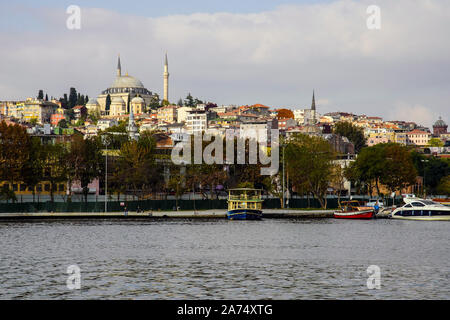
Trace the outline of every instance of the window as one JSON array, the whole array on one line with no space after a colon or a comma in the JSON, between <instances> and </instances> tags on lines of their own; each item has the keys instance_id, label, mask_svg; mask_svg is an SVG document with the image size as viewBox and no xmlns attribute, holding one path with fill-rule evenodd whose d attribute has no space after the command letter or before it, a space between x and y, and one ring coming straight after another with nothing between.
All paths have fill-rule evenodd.
<instances>
[{"instance_id":1,"label":"window","mask_svg":"<svg viewBox=\"0 0 450 320\"><path fill-rule=\"evenodd\" d=\"M12 185L13 191L18 191L18 185L17 184L14 184Z\"/></svg>"},{"instance_id":2,"label":"window","mask_svg":"<svg viewBox=\"0 0 450 320\"><path fill-rule=\"evenodd\" d=\"M42 192L42 185L40 184L37 185L37 190L38 192Z\"/></svg>"},{"instance_id":3,"label":"window","mask_svg":"<svg viewBox=\"0 0 450 320\"><path fill-rule=\"evenodd\" d=\"M44 190L47 192L51 191L50 190L50 184L45 184L44 186Z\"/></svg>"},{"instance_id":4,"label":"window","mask_svg":"<svg viewBox=\"0 0 450 320\"><path fill-rule=\"evenodd\" d=\"M412 205L414 207L424 207L425 205L423 203L417 202L413 202Z\"/></svg>"},{"instance_id":5,"label":"window","mask_svg":"<svg viewBox=\"0 0 450 320\"><path fill-rule=\"evenodd\" d=\"M412 211L408 210L405 210L401 212L403 213L402 216L411 216L412 215Z\"/></svg>"},{"instance_id":6,"label":"window","mask_svg":"<svg viewBox=\"0 0 450 320\"><path fill-rule=\"evenodd\" d=\"M20 184L20 188L19 186L20 191L26 191L26 185L24 184Z\"/></svg>"},{"instance_id":7,"label":"window","mask_svg":"<svg viewBox=\"0 0 450 320\"><path fill-rule=\"evenodd\" d=\"M413 206L410 204L408 204L403 207L411 208Z\"/></svg>"},{"instance_id":8,"label":"window","mask_svg":"<svg viewBox=\"0 0 450 320\"><path fill-rule=\"evenodd\" d=\"M60 184L59 186L59 190L57 190L61 192L64 191L65 187L65 185L64 184Z\"/></svg>"}]
</instances>

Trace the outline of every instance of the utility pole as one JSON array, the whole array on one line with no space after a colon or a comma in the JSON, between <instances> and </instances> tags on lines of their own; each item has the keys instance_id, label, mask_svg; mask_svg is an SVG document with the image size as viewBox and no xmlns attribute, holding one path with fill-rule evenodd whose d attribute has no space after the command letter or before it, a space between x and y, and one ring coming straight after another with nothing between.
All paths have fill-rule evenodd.
<instances>
[{"instance_id":1,"label":"utility pole","mask_svg":"<svg viewBox=\"0 0 450 320\"><path fill-rule=\"evenodd\" d=\"M110 142L109 137L107 136L103 136L103 141L106 147L105 160L105 200L104 198L105 204L105 214L107 211L107 181L108 163L108 146Z\"/></svg>"},{"instance_id":2,"label":"utility pole","mask_svg":"<svg viewBox=\"0 0 450 320\"><path fill-rule=\"evenodd\" d=\"M423 183L423 190L424 198L426 198L426 188L425 186L426 176L425 163L423 169L424 170ZM423 159L420 161L424 163L429 162L429 160L425 160Z\"/></svg>"}]
</instances>

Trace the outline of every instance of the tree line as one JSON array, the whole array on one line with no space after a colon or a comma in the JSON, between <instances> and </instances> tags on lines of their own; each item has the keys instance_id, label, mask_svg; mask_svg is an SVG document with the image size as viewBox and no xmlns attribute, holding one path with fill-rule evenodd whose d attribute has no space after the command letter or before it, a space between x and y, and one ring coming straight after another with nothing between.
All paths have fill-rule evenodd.
<instances>
[{"instance_id":1,"label":"tree line","mask_svg":"<svg viewBox=\"0 0 450 320\"><path fill-rule=\"evenodd\" d=\"M146 199L159 193L166 197L170 192L178 199L187 192L201 193L204 198L217 198L225 189L237 187L251 187L263 189L266 193L279 198L283 205L283 181L285 181L285 196L295 194L315 197L325 209L327 205L327 195L331 192L340 195L345 179L349 179L359 192L367 194L375 190L381 195L381 184L390 191L399 191L416 182L416 176L425 174L425 185L429 193L438 191L449 195L449 164L447 160L426 157L413 151L407 147L392 143L362 148L356 160L348 168L343 168L336 162L337 154L326 140L320 137L296 134L289 139L282 139L280 151L280 166L277 174L270 176L260 175L261 164L249 165L248 140L246 142L245 164L225 164L196 164L192 161L184 166L179 166L172 163L170 156L170 149L157 148L158 132L142 132L139 140L129 140L123 125L105 130L97 136L85 139L79 134L72 135L70 140L48 144L42 144L40 138L28 136L25 128L19 125L8 125L4 121L0 125L0 179L9 183L24 182L34 192L36 185L43 181L50 183L50 197L53 202L57 184L63 183L69 186L76 181L81 185L86 202L90 183L95 178L105 181L105 149L109 149L108 158L108 189L111 195L130 194L139 199ZM1 190L4 198L14 198L10 190ZM71 201L69 192L66 200ZM204 142L203 149L209 144ZM283 180L283 162L285 175Z\"/></svg>"}]
</instances>

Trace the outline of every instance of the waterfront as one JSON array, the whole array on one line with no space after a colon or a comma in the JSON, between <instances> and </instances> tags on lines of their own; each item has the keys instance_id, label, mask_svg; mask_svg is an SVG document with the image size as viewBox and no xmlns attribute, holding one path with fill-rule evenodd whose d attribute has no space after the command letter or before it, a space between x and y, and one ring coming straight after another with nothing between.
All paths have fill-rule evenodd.
<instances>
[{"instance_id":1,"label":"waterfront","mask_svg":"<svg viewBox=\"0 0 450 320\"><path fill-rule=\"evenodd\" d=\"M1 221L0 225L1 260L0 265L0 299L450 299L449 273L450 269L450 258L447 246L450 226L448 222L421 222L386 219L363 221L344 221L332 219L268 219L261 221L228 221L223 219L193 220L186 219L168 220L96 220ZM81 290L70 290L66 288L67 266L76 264L81 268ZM368 276L366 270L369 265L378 265L381 269L381 289L369 290L366 285Z\"/></svg>"}]
</instances>

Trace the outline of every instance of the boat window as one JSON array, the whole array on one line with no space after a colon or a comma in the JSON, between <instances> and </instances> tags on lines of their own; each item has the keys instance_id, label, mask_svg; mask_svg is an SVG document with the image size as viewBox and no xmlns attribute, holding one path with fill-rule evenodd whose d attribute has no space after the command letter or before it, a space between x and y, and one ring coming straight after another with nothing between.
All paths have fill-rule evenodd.
<instances>
[{"instance_id":1,"label":"boat window","mask_svg":"<svg viewBox=\"0 0 450 320\"><path fill-rule=\"evenodd\" d=\"M422 202L426 205L435 205L438 203L428 200L423 200Z\"/></svg>"},{"instance_id":2,"label":"boat window","mask_svg":"<svg viewBox=\"0 0 450 320\"><path fill-rule=\"evenodd\" d=\"M418 202L412 202L412 206L417 207L421 207L426 206L422 203Z\"/></svg>"},{"instance_id":3,"label":"boat window","mask_svg":"<svg viewBox=\"0 0 450 320\"><path fill-rule=\"evenodd\" d=\"M406 216L411 216L411 211L409 210L405 210L401 212L404 213L401 215Z\"/></svg>"},{"instance_id":4,"label":"boat window","mask_svg":"<svg viewBox=\"0 0 450 320\"><path fill-rule=\"evenodd\" d=\"M409 208L413 206L410 204L408 204L403 207L408 207Z\"/></svg>"}]
</instances>

